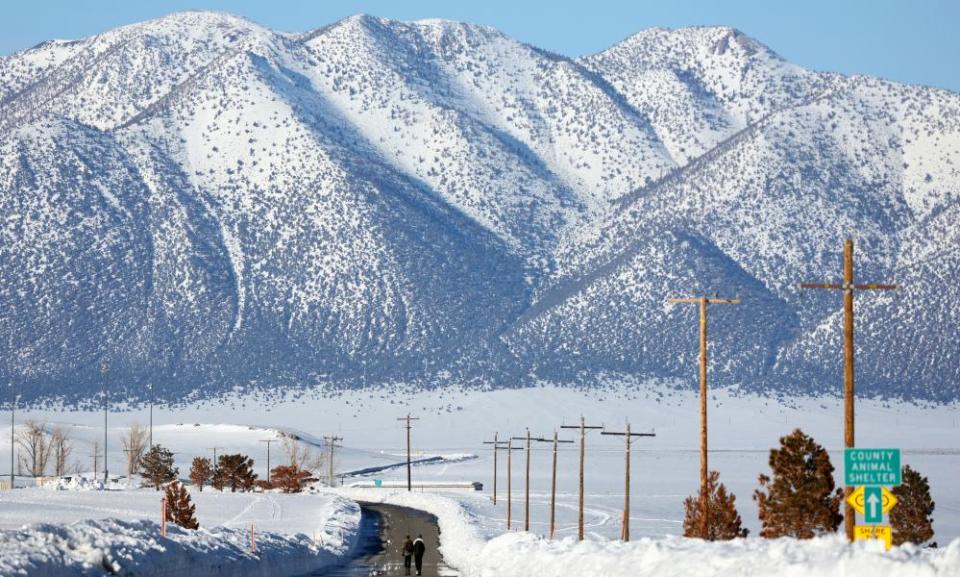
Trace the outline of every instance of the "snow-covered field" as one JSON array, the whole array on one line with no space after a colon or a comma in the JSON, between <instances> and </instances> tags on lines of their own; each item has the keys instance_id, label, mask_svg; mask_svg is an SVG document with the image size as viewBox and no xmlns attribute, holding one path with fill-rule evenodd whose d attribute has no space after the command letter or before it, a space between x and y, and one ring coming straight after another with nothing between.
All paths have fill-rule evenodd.
<instances>
[{"instance_id":1,"label":"snow-covered field","mask_svg":"<svg viewBox=\"0 0 960 577\"><path fill-rule=\"evenodd\" d=\"M167 537L161 536L159 525L160 493L152 490L57 490L49 488L27 488L0 494L0 576L23 575L99 575L103 574L204 576L213 575L264 575L276 571L283 575L302 574L337 562L350 552L356 540L360 518L359 507L351 501L332 495L232 494L213 491L191 491L201 529L189 532L170 525ZM255 547L251 546L251 528Z\"/></svg>"},{"instance_id":2,"label":"snow-covered field","mask_svg":"<svg viewBox=\"0 0 960 577\"><path fill-rule=\"evenodd\" d=\"M518 557L517 573L531 569L522 563L538 563L546 573L573 566L577 575L589 575L587 563L615 575L619 568L642 566L659 575L685 574L680 565L670 570L670 558L703 564L705 574L824 574L865 570L873 574L960 575L957 540L960 535L960 500L956 475L960 468L960 406L900 405L882 400L858 403L858 445L903 448L903 460L929 477L936 503L935 528L941 549L935 553L905 549L887 555L861 547L850 549L834 538L803 544L749 539L743 543L696 547L680 539L683 499L696 491L698 461L696 396L660 387L644 393L613 389L582 392L569 389L541 388L486 392L445 391L405 393L394 390L352 392L334 396L292 399L271 405L264 400L247 397L173 411L156 409L154 439L175 451L183 474L194 455L209 455L211 446L254 456L259 474L264 475L266 445L261 440L277 437L278 431L293 431L321 451L323 435L334 434L344 437L334 465L341 472L402 462L406 433L397 419L409 412L416 417L412 435L415 456L478 454L478 459L455 460L414 467L415 481L482 481L485 491L449 494L444 499L430 495L401 495L398 499L420 499L423 509L450 502L467 512L472 538L483 547L483 557ZM574 424L582 411L588 422L620 430L628 417L635 431L656 431L656 437L637 439L634 447L631 528L635 543L624 547L616 543L623 495L623 440L588 433L586 519L589 545L565 540L576 533L576 445L561 448L558 487L558 543L552 544L506 531L506 459L501 452L498 506L491 504L492 453L482 441L524 434L527 426L534 436L548 436L561 423ZM716 390L711 401L711 464L735 493L745 523L755 535L758 525L752 494L759 474L767 470L767 453L780 436L799 426L831 450L835 466L841 467L841 402L832 398L774 400ZM295 526L308 535L325 524L323 513L315 516L305 507L282 505L282 521L271 524L279 495L220 496L206 491L197 503L201 525L244 528L253 517L264 530L289 531ZM37 507L26 503L38 490L14 492L25 502L0 501L0 527L41 520L71 521L85 517L83 506L106 509L89 517L156 518L157 498L138 503L89 504L55 492ZM531 455L531 531L542 535L547 531L550 445L537 443ZM33 417L72 424L78 444L88 446L103 433L96 425L103 415L84 413L31 413ZM129 421L147 422L143 411L112 414L110 471L124 469L117 436ZM513 452L513 529L523 526L524 453ZM492 574L494 568L468 559L479 550L467 548L460 552L445 550L448 562L467 573ZM403 480L406 470L402 467L370 473L364 479ZM346 496L377 495L373 490L344 489ZM562 430L562 438L576 438L573 430ZM445 541L457 533L443 526ZM277 443L271 459L283 459ZM0 441L0 456L9 448Z\"/></svg>"}]
</instances>

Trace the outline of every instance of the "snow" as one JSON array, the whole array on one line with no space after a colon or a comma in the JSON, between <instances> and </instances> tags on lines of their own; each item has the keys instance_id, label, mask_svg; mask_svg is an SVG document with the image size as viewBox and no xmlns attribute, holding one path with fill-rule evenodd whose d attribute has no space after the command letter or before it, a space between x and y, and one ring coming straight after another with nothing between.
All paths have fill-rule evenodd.
<instances>
[{"instance_id":1,"label":"snow","mask_svg":"<svg viewBox=\"0 0 960 577\"><path fill-rule=\"evenodd\" d=\"M208 489L202 492L190 488L201 529L192 533L170 525L167 538L161 537L158 523L161 493L152 490L82 491L32 488L0 493L0 575L87 575L101 567L136 575L262 575L266 567L281 574L305 573L340 561L355 545L360 515L358 505L334 495L261 493L221 493ZM250 550L250 526L255 532L256 552Z\"/></svg>"},{"instance_id":2,"label":"snow","mask_svg":"<svg viewBox=\"0 0 960 577\"><path fill-rule=\"evenodd\" d=\"M727 542L706 542L673 536L640 539L627 543L595 537L579 543L573 535L552 541L534 533L516 532L501 534L485 529L472 505L477 501L438 495L364 489L338 490L341 495L373 502L383 502L427 511L437 517L441 532L441 551L447 564L457 569L465 577L526 577L532 575L543 577L576 575L580 577L667 577L696 575L700 577L831 577L841 575L936 577L956 576L960 570L960 538L941 549L923 549L909 545L884 552L881 544L863 542L850 545L839 535L803 541L789 538L771 540L754 537Z\"/></svg>"}]
</instances>

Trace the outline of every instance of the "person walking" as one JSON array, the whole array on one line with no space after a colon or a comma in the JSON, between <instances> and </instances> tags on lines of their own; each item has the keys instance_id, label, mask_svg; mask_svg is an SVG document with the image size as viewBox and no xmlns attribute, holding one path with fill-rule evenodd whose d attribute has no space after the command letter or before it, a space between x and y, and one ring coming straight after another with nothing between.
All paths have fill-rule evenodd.
<instances>
[{"instance_id":1,"label":"person walking","mask_svg":"<svg viewBox=\"0 0 960 577\"><path fill-rule=\"evenodd\" d=\"M411 564L415 549L414 544L409 535L406 535L402 548L402 553L404 560L405 575L409 576L411 572Z\"/></svg>"},{"instance_id":2,"label":"person walking","mask_svg":"<svg viewBox=\"0 0 960 577\"><path fill-rule=\"evenodd\" d=\"M422 575L422 568L423 558L426 548L421 533L414 542L413 545L413 551L415 564L418 576Z\"/></svg>"}]
</instances>

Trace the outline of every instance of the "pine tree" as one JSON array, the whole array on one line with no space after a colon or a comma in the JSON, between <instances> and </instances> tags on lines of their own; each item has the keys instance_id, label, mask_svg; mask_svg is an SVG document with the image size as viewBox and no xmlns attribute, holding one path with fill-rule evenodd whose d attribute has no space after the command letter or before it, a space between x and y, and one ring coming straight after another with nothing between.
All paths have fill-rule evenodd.
<instances>
[{"instance_id":1,"label":"pine tree","mask_svg":"<svg viewBox=\"0 0 960 577\"><path fill-rule=\"evenodd\" d=\"M221 489L229 486L231 492L251 490L257 477L253 471L253 460L246 455L238 454L220 455L213 483Z\"/></svg>"},{"instance_id":2,"label":"pine tree","mask_svg":"<svg viewBox=\"0 0 960 577\"><path fill-rule=\"evenodd\" d=\"M271 470L271 476L272 486L280 489L285 493L297 493L301 492L306 484L316 480L309 471L301 469L293 465L281 465Z\"/></svg>"},{"instance_id":3,"label":"pine tree","mask_svg":"<svg viewBox=\"0 0 960 577\"><path fill-rule=\"evenodd\" d=\"M213 476L213 472L210 459L202 457L195 457L192 462L191 470L188 476L201 493L204 486L210 482Z\"/></svg>"},{"instance_id":4,"label":"pine tree","mask_svg":"<svg viewBox=\"0 0 960 577\"><path fill-rule=\"evenodd\" d=\"M186 529L199 529L199 524L195 516L195 509L188 491L184 485L178 481L166 485L165 498L166 507L165 512L166 520Z\"/></svg>"},{"instance_id":5,"label":"pine tree","mask_svg":"<svg viewBox=\"0 0 960 577\"><path fill-rule=\"evenodd\" d=\"M179 470L173 466L174 462L173 453L160 445L154 445L140 460L141 475L145 481L145 485L149 487L155 487L158 492L163 485L177 479Z\"/></svg>"},{"instance_id":6,"label":"pine tree","mask_svg":"<svg viewBox=\"0 0 960 577\"><path fill-rule=\"evenodd\" d=\"M932 515L935 508L935 504L931 497L928 479L907 465L902 468L902 485L893 488L892 492L898 500L898 504L889 513L893 542L896 546L908 542L921 545L930 541L934 536Z\"/></svg>"},{"instance_id":7,"label":"pine tree","mask_svg":"<svg viewBox=\"0 0 960 577\"><path fill-rule=\"evenodd\" d=\"M780 439L780 448L771 450L769 464L772 470L773 479L763 474L759 476L760 488L754 494L762 527L760 536L770 538L789 536L801 539L809 539L822 534L836 531L843 518L839 511L843 496L841 489L835 489L832 465L827 451L799 429L795 429L791 434Z\"/></svg>"},{"instance_id":8,"label":"pine tree","mask_svg":"<svg viewBox=\"0 0 960 577\"><path fill-rule=\"evenodd\" d=\"M709 514L708 519L707 535L703 535L702 524L702 494L689 497L685 500L684 505L686 513L683 526L685 537L698 538L710 540L729 540L737 538L746 537L749 531L742 527L742 521L735 504L736 498L734 494L727 492L726 488L722 483L718 483L719 475L718 471L709 471L707 489Z\"/></svg>"}]
</instances>

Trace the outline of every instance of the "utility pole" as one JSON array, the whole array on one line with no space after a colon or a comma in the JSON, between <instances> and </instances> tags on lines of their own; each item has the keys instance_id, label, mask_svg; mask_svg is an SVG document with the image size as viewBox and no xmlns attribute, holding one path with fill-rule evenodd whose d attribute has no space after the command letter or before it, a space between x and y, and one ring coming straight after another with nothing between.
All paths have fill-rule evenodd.
<instances>
[{"instance_id":1,"label":"utility pole","mask_svg":"<svg viewBox=\"0 0 960 577\"><path fill-rule=\"evenodd\" d=\"M10 457L10 490L14 489L15 485L15 412L19 397L19 396L15 394L14 381L9 382L11 406L11 434Z\"/></svg>"},{"instance_id":2,"label":"utility pole","mask_svg":"<svg viewBox=\"0 0 960 577\"><path fill-rule=\"evenodd\" d=\"M276 439L259 440L259 441L267 444L267 483L271 483L270 453L270 447L273 442L276 442Z\"/></svg>"},{"instance_id":3,"label":"utility pole","mask_svg":"<svg viewBox=\"0 0 960 577\"><path fill-rule=\"evenodd\" d=\"M93 460L94 478L95 481L98 476L98 460L101 455L99 451L99 443L95 441L92 456Z\"/></svg>"},{"instance_id":4,"label":"utility pole","mask_svg":"<svg viewBox=\"0 0 960 577\"><path fill-rule=\"evenodd\" d=\"M855 402L854 345L854 292L862 290L892 290L898 287L894 284L854 284L853 258L854 244L852 239L847 239L844 243L844 262L843 283L801 283L799 287L807 289L830 289L843 291L844 326L843 332L844 340L844 447L855 448ZM855 511L847 500L852 492L853 487L845 487L845 507L844 522L848 540L852 542L854 537Z\"/></svg>"},{"instance_id":5,"label":"utility pole","mask_svg":"<svg viewBox=\"0 0 960 577\"><path fill-rule=\"evenodd\" d=\"M521 448L512 446L512 438L507 441L507 485L508 496L507 494L507 527L508 531L512 529L512 452L515 450L521 450Z\"/></svg>"},{"instance_id":6,"label":"utility pole","mask_svg":"<svg viewBox=\"0 0 960 577\"><path fill-rule=\"evenodd\" d=\"M586 426L584 417L581 415L579 425L562 425L561 428L568 429L579 429L580 439L579 472L579 487L578 510L578 540L583 541L584 537L584 486L585 464L585 434L587 430L602 429L602 426Z\"/></svg>"},{"instance_id":7,"label":"utility pole","mask_svg":"<svg viewBox=\"0 0 960 577\"><path fill-rule=\"evenodd\" d=\"M700 430L700 490L701 512L701 533L704 539L708 539L709 515L708 484L708 444L707 411L707 313L709 304L740 304L740 299L727 299L703 297L693 298L670 298L667 302L676 303L694 303L699 305L700 319L700 364L699 368L700 390L700 415L701 419Z\"/></svg>"},{"instance_id":8,"label":"utility pole","mask_svg":"<svg viewBox=\"0 0 960 577\"><path fill-rule=\"evenodd\" d=\"M630 539L629 521L630 517L630 500L631 486L630 482L631 468L631 451L632 437L654 437L656 433L633 433L629 422L627 422L625 432L614 432L602 431L601 435L625 436L625 487L624 506L621 535L621 539L627 543Z\"/></svg>"},{"instance_id":9,"label":"utility pole","mask_svg":"<svg viewBox=\"0 0 960 577\"><path fill-rule=\"evenodd\" d=\"M530 475L531 453L531 443L532 439L530 433L529 428L527 428L525 437L511 437L511 440L525 440L526 461L525 476L525 510L524 531L529 531L530 525Z\"/></svg>"},{"instance_id":10,"label":"utility pole","mask_svg":"<svg viewBox=\"0 0 960 577\"><path fill-rule=\"evenodd\" d=\"M219 447L216 446L208 448L208 450L212 450L213 454L213 469L215 475L218 467L217 454L218 449L223 449L223 447Z\"/></svg>"},{"instance_id":11,"label":"utility pole","mask_svg":"<svg viewBox=\"0 0 960 577\"><path fill-rule=\"evenodd\" d=\"M498 440L498 433L495 433L493 441L484 441L483 444L489 444L493 445L493 504L497 505L497 480L498 474L497 470L498 464L498 451L501 446L507 445L506 442Z\"/></svg>"},{"instance_id":12,"label":"utility pole","mask_svg":"<svg viewBox=\"0 0 960 577\"><path fill-rule=\"evenodd\" d=\"M543 438L534 439L538 442L552 442L553 446L552 451L552 465L551 488L550 518L549 527L549 538L553 540L555 532L555 516L556 494L558 443L572 443L575 441L569 440L560 440L556 429L552 440Z\"/></svg>"},{"instance_id":13,"label":"utility pole","mask_svg":"<svg viewBox=\"0 0 960 577\"><path fill-rule=\"evenodd\" d=\"M412 491L411 443L411 430L412 426L411 421L419 420L419 418L412 418L409 413L406 417L398 418L397 421L405 421L407 452L407 486L408 492Z\"/></svg>"},{"instance_id":14,"label":"utility pole","mask_svg":"<svg viewBox=\"0 0 960 577\"><path fill-rule=\"evenodd\" d=\"M108 448L108 400L106 386L106 376L109 369L108 363L104 362L101 366L101 392L103 405L104 417L104 487L108 482L108 464L107 460Z\"/></svg>"},{"instance_id":15,"label":"utility pole","mask_svg":"<svg viewBox=\"0 0 960 577\"><path fill-rule=\"evenodd\" d=\"M330 436L325 436L324 438L329 450L328 460L329 477L330 487L335 487L334 461L336 442L343 440L342 437L332 435Z\"/></svg>"},{"instance_id":16,"label":"utility pole","mask_svg":"<svg viewBox=\"0 0 960 577\"><path fill-rule=\"evenodd\" d=\"M152 449L153 445L153 401L154 403L153 394L153 383L148 383L147 385L149 397L149 445Z\"/></svg>"}]
</instances>

